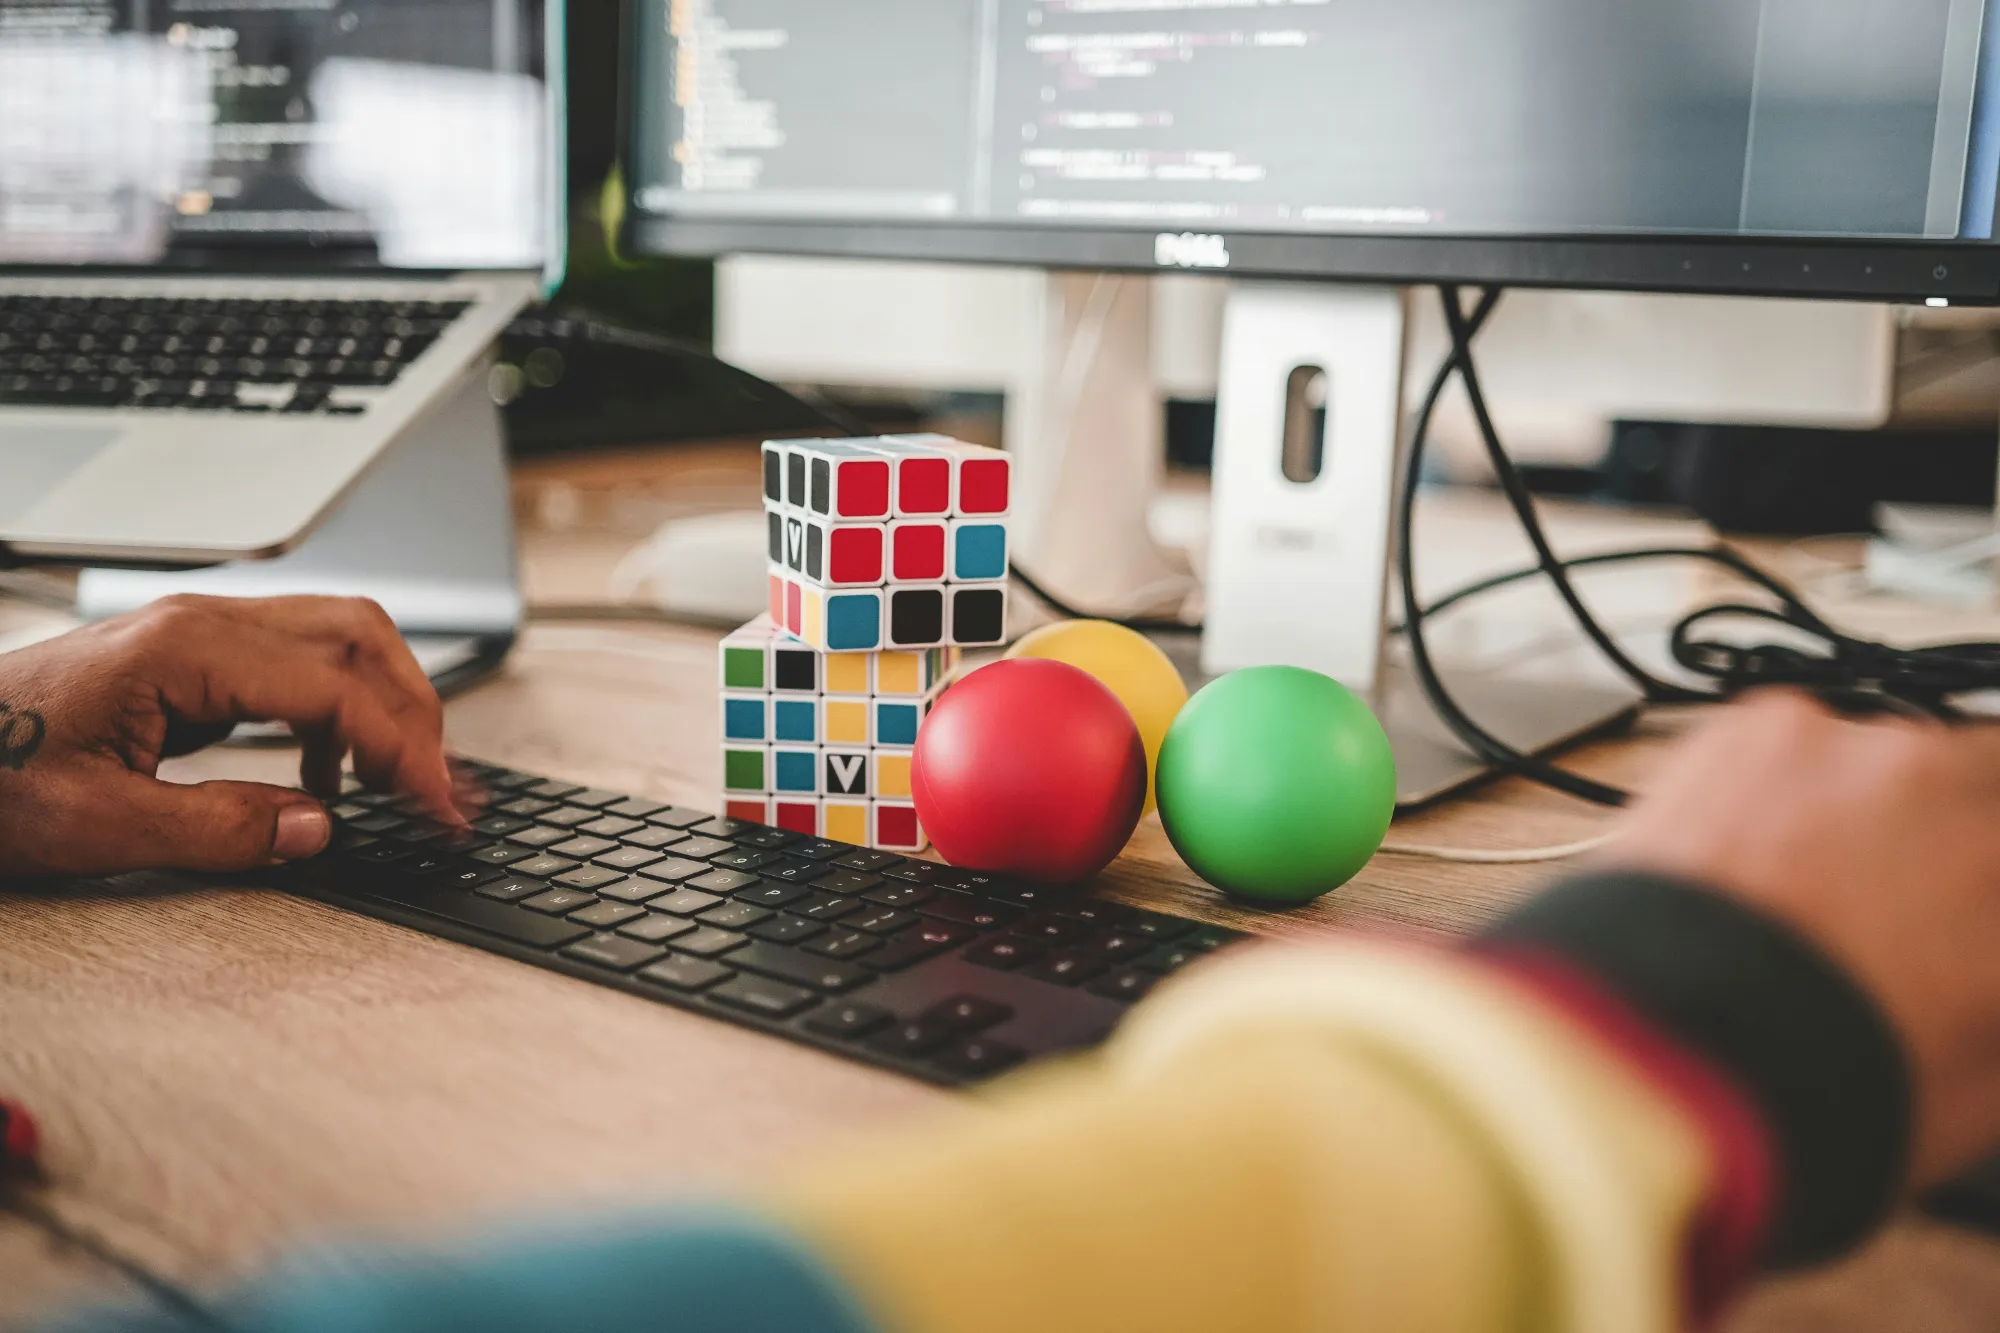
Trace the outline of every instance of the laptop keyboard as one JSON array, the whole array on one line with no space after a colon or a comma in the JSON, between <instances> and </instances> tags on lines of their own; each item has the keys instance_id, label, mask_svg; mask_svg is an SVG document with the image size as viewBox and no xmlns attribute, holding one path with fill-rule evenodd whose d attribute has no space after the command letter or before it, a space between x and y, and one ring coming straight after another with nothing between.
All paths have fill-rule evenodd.
<instances>
[{"instance_id":1,"label":"laptop keyboard","mask_svg":"<svg viewBox=\"0 0 2000 1333\"><path fill-rule=\"evenodd\" d=\"M340 830L326 855L270 874L281 888L597 983L946 1085L977 1081L1029 1059L1096 1043L1163 977L1244 935L1238 932L1100 900L1082 891L975 873L485 764L471 764L493 801L469 833L453 834L410 815L400 799L351 790L335 810Z\"/></svg>"},{"instance_id":2,"label":"laptop keyboard","mask_svg":"<svg viewBox=\"0 0 2000 1333\"><path fill-rule=\"evenodd\" d=\"M369 391L389 386L470 304L457 301L134 298L0 294L0 405L172 409L343 415L364 412Z\"/></svg>"}]
</instances>

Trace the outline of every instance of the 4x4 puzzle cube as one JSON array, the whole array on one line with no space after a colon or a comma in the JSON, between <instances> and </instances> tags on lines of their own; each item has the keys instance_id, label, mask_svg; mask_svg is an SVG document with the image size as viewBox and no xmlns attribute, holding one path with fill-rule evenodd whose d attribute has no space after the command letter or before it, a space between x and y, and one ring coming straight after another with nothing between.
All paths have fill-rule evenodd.
<instances>
[{"instance_id":1,"label":"4x4 puzzle cube","mask_svg":"<svg viewBox=\"0 0 2000 1333\"><path fill-rule=\"evenodd\" d=\"M1011 470L1007 454L936 434L840 440L781 440L763 445L764 497L768 535L769 615L776 625L814 647L831 652L1001 644L1006 638Z\"/></svg>"},{"instance_id":2,"label":"4x4 puzzle cube","mask_svg":"<svg viewBox=\"0 0 2000 1333\"><path fill-rule=\"evenodd\" d=\"M897 851L920 851L928 844L916 815L911 788L911 762L919 726L959 662L959 649L951 646L869 652L824 652L789 636L765 615L723 639L720 656L724 806L728 816L815 836Z\"/></svg>"}]
</instances>

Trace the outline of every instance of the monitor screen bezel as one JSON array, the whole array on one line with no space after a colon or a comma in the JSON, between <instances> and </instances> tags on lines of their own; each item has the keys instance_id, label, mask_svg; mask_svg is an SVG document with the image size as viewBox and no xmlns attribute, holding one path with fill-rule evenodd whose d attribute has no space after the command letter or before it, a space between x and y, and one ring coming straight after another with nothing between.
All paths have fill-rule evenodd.
<instances>
[{"instance_id":1,"label":"monitor screen bezel","mask_svg":"<svg viewBox=\"0 0 2000 1333\"><path fill-rule=\"evenodd\" d=\"M635 0L622 0L619 79L620 175L624 190L617 244L627 256L709 258L747 254L986 264L1131 273L1190 272L1217 276L1398 285L1458 284L1975 305L2000 305L2000 241L1669 233L1489 234L1314 232L1073 225L989 220L950 222L790 217L656 214L639 208L634 174L636 123L634 90L639 58Z\"/></svg>"}]
</instances>

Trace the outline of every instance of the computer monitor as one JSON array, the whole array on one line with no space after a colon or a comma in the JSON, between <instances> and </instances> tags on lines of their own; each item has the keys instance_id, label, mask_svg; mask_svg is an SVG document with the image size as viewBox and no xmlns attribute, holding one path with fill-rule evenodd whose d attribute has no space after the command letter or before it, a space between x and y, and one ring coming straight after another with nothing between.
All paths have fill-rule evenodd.
<instances>
[{"instance_id":1,"label":"computer monitor","mask_svg":"<svg viewBox=\"0 0 2000 1333\"><path fill-rule=\"evenodd\" d=\"M1993 244L2000 161L2000 24L1981 0L1264 0L634 0L627 5L627 248L644 254L792 254L997 263L1105 273L1214 272L1236 279L1225 324L1203 662L1212 670L1276 660L1317 667L1385 699L1394 689L1384 651L1391 498L1401 460L1406 286L1444 282L1953 303L2000 301L2000 251ZM1063 301L1057 343L1068 354L1115 328L1117 308L1094 279ZM1301 385L1324 397L1324 433L1302 471L1282 442L1298 431ZM1083 405L1064 395L1060 354L1044 409L1067 452ZM1065 491L1101 509L1116 487L1078 488L1070 466Z\"/></svg>"}]
</instances>

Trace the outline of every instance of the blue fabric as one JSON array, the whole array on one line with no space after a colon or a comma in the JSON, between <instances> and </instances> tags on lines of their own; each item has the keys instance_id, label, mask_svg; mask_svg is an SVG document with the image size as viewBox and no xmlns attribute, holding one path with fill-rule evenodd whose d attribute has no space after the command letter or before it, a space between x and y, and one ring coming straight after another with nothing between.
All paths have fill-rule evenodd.
<instances>
[{"instance_id":1,"label":"blue fabric","mask_svg":"<svg viewBox=\"0 0 2000 1333\"><path fill-rule=\"evenodd\" d=\"M843 1284L793 1238L752 1218L691 1214L643 1215L511 1232L466 1249L421 1257L356 1250L297 1263L256 1283L215 1307L234 1333L880 1333L853 1303ZM182 1333L193 1327L168 1313L130 1309L74 1313L47 1327L47 1333Z\"/></svg>"}]
</instances>

